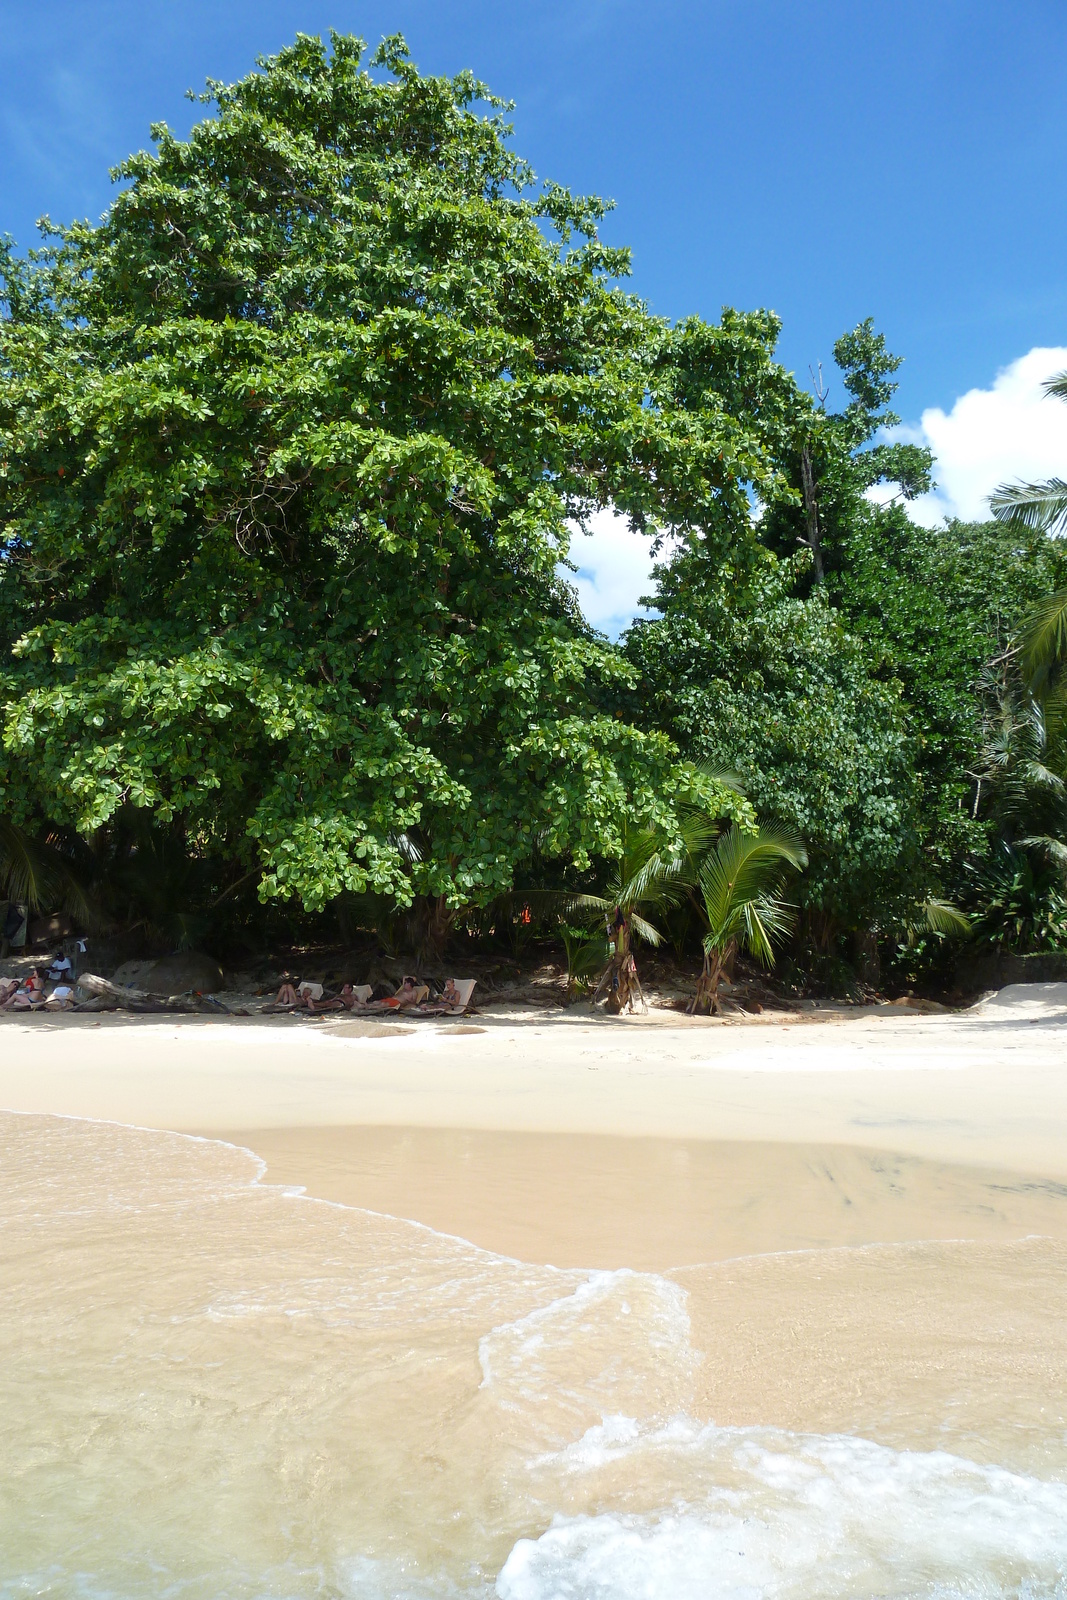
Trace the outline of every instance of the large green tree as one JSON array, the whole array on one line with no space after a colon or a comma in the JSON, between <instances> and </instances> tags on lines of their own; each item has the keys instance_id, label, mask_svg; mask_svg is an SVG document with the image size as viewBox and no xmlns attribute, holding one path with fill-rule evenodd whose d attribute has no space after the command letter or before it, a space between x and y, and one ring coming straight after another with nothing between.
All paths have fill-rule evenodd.
<instances>
[{"instance_id":1,"label":"large green tree","mask_svg":"<svg viewBox=\"0 0 1067 1600\"><path fill-rule=\"evenodd\" d=\"M365 65L360 40L300 38L237 85L209 85L211 112L184 141L157 126L154 149L121 165L122 187L101 226L48 227L42 251L5 255L0 350L0 681L3 714L0 813L100 834L137 809L199 859L217 862L216 889L251 873L263 898L295 896L313 910L348 892L450 907L495 896L534 851L586 863L593 852L618 853L622 821L672 832L672 797L690 781L661 731L634 728L609 708L634 669L585 626L556 568L568 553L568 522L610 502L641 526L699 527L721 552L750 542L748 485L771 497L777 472L753 409L682 396L673 353L700 330L674 336L617 286L628 259L597 240L603 203L542 187L510 149L500 107L475 80L422 77L394 38Z\"/></svg>"}]
</instances>

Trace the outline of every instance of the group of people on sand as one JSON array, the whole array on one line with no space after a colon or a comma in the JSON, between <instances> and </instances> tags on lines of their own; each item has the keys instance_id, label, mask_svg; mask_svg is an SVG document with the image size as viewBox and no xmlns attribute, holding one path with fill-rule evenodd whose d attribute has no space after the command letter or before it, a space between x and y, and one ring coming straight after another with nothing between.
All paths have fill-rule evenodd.
<instances>
[{"instance_id":1,"label":"group of people on sand","mask_svg":"<svg viewBox=\"0 0 1067 1600\"><path fill-rule=\"evenodd\" d=\"M274 1000L274 1008L292 1009L305 1008L312 1012L338 1011L383 1012L430 1007L451 1010L460 1005L462 998L454 978L447 979L436 1001L431 1001L429 987L420 983L415 976L405 975L396 993L378 1000L364 999L350 982L346 982L336 995L326 994L323 984L285 977Z\"/></svg>"},{"instance_id":2,"label":"group of people on sand","mask_svg":"<svg viewBox=\"0 0 1067 1600\"><path fill-rule=\"evenodd\" d=\"M35 966L25 978L0 979L0 1010L68 1010L74 1007L74 982L71 959L58 952L45 972Z\"/></svg>"}]
</instances>

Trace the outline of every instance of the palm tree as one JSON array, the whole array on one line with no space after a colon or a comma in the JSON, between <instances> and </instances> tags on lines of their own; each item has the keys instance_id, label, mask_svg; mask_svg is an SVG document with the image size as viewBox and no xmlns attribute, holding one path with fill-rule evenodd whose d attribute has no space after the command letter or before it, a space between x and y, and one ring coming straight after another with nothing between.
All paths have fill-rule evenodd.
<instances>
[{"instance_id":1,"label":"palm tree","mask_svg":"<svg viewBox=\"0 0 1067 1600\"><path fill-rule=\"evenodd\" d=\"M679 836L670 846L656 829L623 824L621 853L614 859L601 893L568 896L566 911L592 912L603 918L612 953L595 986L593 1003L606 996L607 1008L617 1012L628 1006L632 1010L635 997L645 1004L634 957L634 941L640 940L655 948L662 943L663 934L649 918L678 904L697 882L699 861L717 837L721 824L695 806L684 809L679 819ZM707 774L725 783L722 774Z\"/></svg>"},{"instance_id":2,"label":"palm tree","mask_svg":"<svg viewBox=\"0 0 1067 1600\"><path fill-rule=\"evenodd\" d=\"M622 824L622 850L612 863L602 894L578 894L569 901L569 909L603 915L613 952L596 985L592 1003L606 995L608 1009L618 1012L627 1006L632 1010L635 996L645 1005L633 952L635 937L655 948L662 942L662 934L648 916L676 904L696 877L695 861L715 836L716 823L695 812L682 819L680 843L669 851L661 834L653 829Z\"/></svg>"},{"instance_id":3,"label":"palm tree","mask_svg":"<svg viewBox=\"0 0 1067 1600\"><path fill-rule=\"evenodd\" d=\"M1036 693L1041 694L1048 689L1067 656L1067 589L1048 596L1041 602L1022 629L1018 642L1022 667ZM1041 483L1002 484L989 498L993 517L1002 522L1013 523L1030 531L1055 535L1067 532L1067 482L1056 477ZM1067 401L1067 371L1048 380L1044 386L1047 395Z\"/></svg>"},{"instance_id":4,"label":"palm tree","mask_svg":"<svg viewBox=\"0 0 1067 1600\"><path fill-rule=\"evenodd\" d=\"M1055 477L1043 483L1002 484L989 499L995 519L1019 523L1031 530L1052 533L1067 532L1067 482ZM1048 380L1044 385L1046 395L1067 401L1067 372L1063 372Z\"/></svg>"},{"instance_id":5,"label":"palm tree","mask_svg":"<svg viewBox=\"0 0 1067 1600\"><path fill-rule=\"evenodd\" d=\"M35 912L51 904L70 912L85 924L93 921L95 915L87 896L80 873L65 842L56 833L49 833L44 838L36 837L6 817L0 816L0 897Z\"/></svg>"},{"instance_id":6,"label":"palm tree","mask_svg":"<svg viewBox=\"0 0 1067 1600\"><path fill-rule=\"evenodd\" d=\"M721 837L700 868L699 883L707 924L702 972L690 1011L720 1013L719 990L724 973L736 952L748 953L767 968L774 964L774 947L792 928L795 910L783 897L784 884L791 871L800 871L807 863L806 847L795 833L778 825L766 822L750 833L732 825Z\"/></svg>"}]
</instances>

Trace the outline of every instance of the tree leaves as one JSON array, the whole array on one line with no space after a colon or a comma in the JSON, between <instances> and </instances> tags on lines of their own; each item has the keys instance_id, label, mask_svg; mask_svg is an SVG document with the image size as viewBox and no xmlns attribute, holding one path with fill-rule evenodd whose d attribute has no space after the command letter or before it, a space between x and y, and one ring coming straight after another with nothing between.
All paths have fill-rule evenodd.
<instances>
[{"instance_id":1,"label":"tree leaves","mask_svg":"<svg viewBox=\"0 0 1067 1600\"><path fill-rule=\"evenodd\" d=\"M213 112L182 141L165 128L117 170L125 185L101 225L55 229L29 263L3 257L7 314L0 323L0 519L0 633L4 734L0 781L16 819L46 816L87 833L120 826L133 808L179 830L192 852L262 870L260 892L321 908L339 895L442 896L451 904L492 899L534 850L585 865L622 847L621 819L675 836L686 777L668 738L612 716L610 703L632 669L586 627L557 575L574 515L613 502L643 528L714 522L724 542L749 538L746 481L763 475L762 435L718 404L696 412L654 377L666 331L613 282L627 262L595 236L605 204L551 187L529 197L530 170L509 148L496 101L484 116L473 78L423 78L395 39L374 58L391 76L367 72L359 40L300 38L238 84L208 86Z\"/></svg>"}]
</instances>

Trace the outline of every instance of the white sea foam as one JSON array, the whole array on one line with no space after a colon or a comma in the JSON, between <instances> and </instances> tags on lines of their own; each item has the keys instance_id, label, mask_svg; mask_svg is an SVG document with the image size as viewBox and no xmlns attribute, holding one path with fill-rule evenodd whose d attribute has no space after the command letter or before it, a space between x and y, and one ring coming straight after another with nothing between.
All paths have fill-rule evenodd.
<instances>
[{"instance_id":1,"label":"white sea foam","mask_svg":"<svg viewBox=\"0 0 1067 1600\"><path fill-rule=\"evenodd\" d=\"M776 1430L700 1427L682 1416L654 1429L614 1415L557 1454L554 1464L566 1474L593 1473L628 1458L632 1474L641 1474L643 1456L688 1458L686 1497L656 1513L558 1517L541 1537L517 1542L496 1582L499 1600L862 1600L868 1597L950 1597L954 1600L1067 1597L1067 1486L971 1462L944 1452L897 1452L855 1437L794 1435Z\"/></svg>"}]
</instances>

